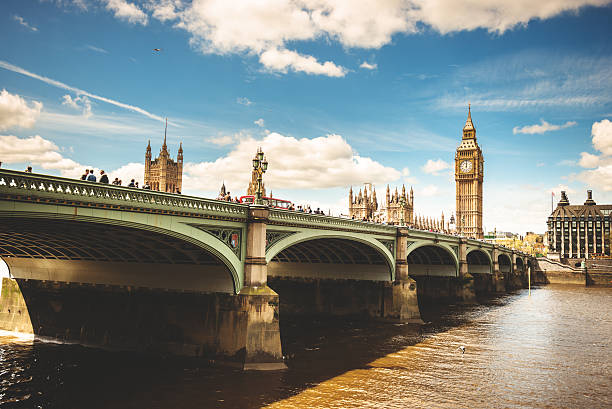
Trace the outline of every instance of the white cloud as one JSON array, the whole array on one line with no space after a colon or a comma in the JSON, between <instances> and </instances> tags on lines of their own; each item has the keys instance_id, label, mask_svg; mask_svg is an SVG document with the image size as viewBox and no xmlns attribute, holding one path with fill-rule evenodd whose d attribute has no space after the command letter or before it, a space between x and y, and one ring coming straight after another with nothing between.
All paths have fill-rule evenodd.
<instances>
[{"instance_id":1,"label":"white cloud","mask_svg":"<svg viewBox=\"0 0 612 409\"><path fill-rule=\"evenodd\" d=\"M581 167L588 168L596 168L599 162L599 156L591 154L586 152L582 152L581 157L578 163Z\"/></svg>"},{"instance_id":2,"label":"white cloud","mask_svg":"<svg viewBox=\"0 0 612 409\"><path fill-rule=\"evenodd\" d=\"M347 70L329 61L322 63L312 56L305 56L291 50L283 49L273 48L265 51L260 55L259 60L263 66L270 70L278 72L285 73L289 70L317 75L324 75L332 77L342 77L346 75Z\"/></svg>"},{"instance_id":3,"label":"white cloud","mask_svg":"<svg viewBox=\"0 0 612 409\"><path fill-rule=\"evenodd\" d=\"M594 148L599 151L604 155L608 156L612 156L612 122L607 119L605 119L599 122L595 122L592 127L592 140Z\"/></svg>"},{"instance_id":4,"label":"white cloud","mask_svg":"<svg viewBox=\"0 0 612 409\"><path fill-rule=\"evenodd\" d=\"M423 172L427 173L428 174L438 175L440 171L447 169L448 169L452 166L450 164L441 159L433 160L431 159L430 158L422 168Z\"/></svg>"},{"instance_id":5,"label":"white cloud","mask_svg":"<svg viewBox=\"0 0 612 409\"><path fill-rule=\"evenodd\" d=\"M224 146L232 144L238 141L240 137L240 134L235 134L233 135L220 135L215 137L211 137L207 139L207 141L216 145L220 146Z\"/></svg>"},{"instance_id":6,"label":"white cloud","mask_svg":"<svg viewBox=\"0 0 612 409\"><path fill-rule=\"evenodd\" d=\"M226 54L231 53L243 53L260 56L260 62L269 64L265 68L282 72L299 71L322 75L342 76L347 70L330 61L320 64L314 56L307 56L287 49L288 44L322 38L340 43L343 47L352 48L377 49L392 42L393 35L417 33L419 24L427 24L442 33L483 28L492 32L502 33L517 26L527 25L532 19L546 19L568 11L576 11L587 5L598 6L608 4L610 0L517 0L510 3L505 0L489 0L482 2L471 0L380 0L375 5L369 0L267 0L241 2L239 8L232 2L224 0L195 0L190 3L177 0L151 0L147 7L155 18L164 22L172 21L175 27L183 29L191 35L190 43L204 53Z\"/></svg>"},{"instance_id":7,"label":"white cloud","mask_svg":"<svg viewBox=\"0 0 612 409\"><path fill-rule=\"evenodd\" d=\"M50 169L59 170L63 175L76 177L78 173L83 171L83 166L72 160L62 156L57 146L52 142L37 135L25 138L21 138L11 135L0 135L0 157L5 164L18 163L26 163L35 167L39 166L45 169Z\"/></svg>"},{"instance_id":8,"label":"white cloud","mask_svg":"<svg viewBox=\"0 0 612 409\"><path fill-rule=\"evenodd\" d=\"M365 69L369 70L373 70L377 69L377 65L378 64L374 63L371 64L366 61L363 61L359 67Z\"/></svg>"},{"instance_id":9,"label":"white cloud","mask_svg":"<svg viewBox=\"0 0 612 409\"><path fill-rule=\"evenodd\" d=\"M258 147L262 147L270 164L264 179L268 189L319 189L352 185L360 185L365 182L380 184L399 179L402 175L400 171L383 165L367 157L359 156L340 135L329 135L312 139L288 137L275 133L271 133L260 140L246 137L237 142L236 146L225 156L219 158L213 162L185 163L184 190L209 191L216 191L223 180L231 191L245 191L250 179L252 165L251 160Z\"/></svg>"},{"instance_id":10,"label":"white cloud","mask_svg":"<svg viewBox=\"0 0 612 409\"><path fill-rule=\"evenodd\" d=\"M38 174L41 168L48 171L58 171L62 177L79 178L84 173L85 169L94 169L95 175L99 177L99 168L88 165L84 165L62 155L62 150L56 144L49 140L45 139L38 135L22 138L11 135L0 135L0 157L4 165L13 164L25 164L34 168L33 171ZM144 164L140 163L128 163L115 170L106 172L112 180L116 177L122 180L125 186L133 178L141 183L144 175Z\"/></svg>"},{"instance_id":11,"label":"white cloud","mask_svg":"<svg viewBox=\"0 0 612 409\"><path fill-rule=\"evenodd\" d=\"M88 97L84 95L82 96L78 96L73 99L68 93L62 97L63 101L62 104L78 110L82 110L82 115L87 118L91 117L92 113L91 106L91 102Z\"/></svg>"},{"instance_id":12,"label":"white cloud","mask_svg":"<svg viewBox=\"0 0 612 409\"><path fill-rule=\"evenodd\" d=\"M28 104L21 96L10 93L4 89L0 93L0 130L5 130L14 127L31 128L40 114L43 106L42 102L33 101L30 107Z\"/></svg>"},{"instance_id":13,"label":"white cloud","mask_svg":"<svg viewBox=\"0 0 612 409\"><path fill-rule=\"evenodd\" d=\"M254 103L251 101L246 97L238 97L236 101L239 104L247 106L249 106Z\"/></svg>"},{"instance_id":14,"label":"white cloud","mask_svg":"<svg viewBox=\"0 0 612 409\"><path fill-rule=\"evenodd\" d=\"M599 188L605 191L612 191L612 122L605 118L604 120L593 123L591 132L593 146L600 154L592 154L585 152L581 152L580 166L593 169L584 171L571 177L586 183L590 187Z\"/></svg>"},{"instance_id":15,"label":"white cloud","mask_svg":"<svg viewBox=\"0 0 612 409\"><path fill-rule=\"evenodd\" d=\"M121 181L123 186L128 185L132 179L139 183L139 186L142 187L144 182L144 163L128 163L115 170L108 171L110 182L117 178Z\"/></svg>"},{"instance_id":16,"label":"white cloud","mask_svg":"<svg viewBox=\"0 0 612 409\"><path fill-rule=\"evenodd\" d=\"M588 170L580 173L577 177L577 179L583 182L589 186L589 187L601 189L605 191L612 191L612 161L608 161L605 163L601 164L596 168L592 170Z\"/></svg>"},{"instance_id":17,"label":"white cloud","mask_svg":"<svg viewBox=\"0 0 612 409\"><path fill-rule=\"evenodd\" d=\"M14 14L13 19L16 21L21 25L34 32L38 32L38 28L31 25L24 20L21 16L15 15Z\"/></svg>"},{"instance_id":18,"label":"white cloud","mask_svg":"<svg viewBox=\"0 0 612 409\"><path fill-rule=\"evenodd\" d=\"M85 47L86 48L93 51L104 54L108 54L110 53L106 50L102 48L87 44Z\"/></svg>"},{"instance_id":19,"label":"white cloud","mask_svg":"<svg viewBox=\"0 0 612 409\"><path fill-rule=\"evenodd\" d=\"M148 15L143 12L139 7L132 3L127 2L126 0L101 0L106 3L106 9L113 12L115 17L119 19L128 21L129 23L147 25L148 21Z\"/></svg>"},{"instance_id":20,"label":"white cloud","mask_svg":"<svg viewBox=\"0 0 612 409\"><path fill-rule=\"evenodd\" d=\"M58 88L73 92L78 95L88 96L87 97L114 105L118 107L138 113L161 122L165 122L165 119L159 116L153 114L139 107L127 104L104 97L89 93L89 92L73 87L63 83L28 71L22 68L1 60L0 61L0 67L41 81Z\"/></svg>"},{"instance_id":21,"label":"white cloud","mask_svg":"<svg viewBox=\"0 0 612 409\"><path fill-rule=\"evenodd\" d=\"M568 121L564 124L558 125L551 124L544 120L541 120L541 123L527 126L513 128L513 134L517 134L521 133L524 134L542 134L546 132L558 130L563 129L574 126L577 124L575 121Z\"/></svg>"},{"instance_id":22,"label":"white cloud","mask_svg":"<svg viewBox=\"0 0 612 409\"><path fill-rule=\"evenodd\" d=\"M260 118L256 120L255 119L254 124L255 124L260 127L264 127L265 126L265 122L263 118Z\"/></svg>"},{"instance_id":23,"label":"white cloud","mask_svg":"<svg viewBox=\"0 0 612 409\"><path fill-rule=\"evenodd\" d=\"M410 14L421 22L429 25L436 30L443 34L455 31L472 30L482 28L492 32L502 33L517 26L523 26L535 19L547 19L568 11L577 11L581 8L589 5L598 6L609 4L609 0L514 0L510 2L505 0L490 0L484 1L462 0L414 0L409 3L417 8Z\"/></svg>"},{"instance_id":24,"label":"white cloud","mask_svg":"<svg viewBox=\"0 0 612 409\"><path fill-rule=\"evenodd\" d=\"M174 20L178 17L177 12L177 8L181 7L182 3L182 0L155 0L157 1L152 1L148 4L145 7L153 12L152 16L157 19L163 22L170 20Z\"/></svg>"}]
</instances>

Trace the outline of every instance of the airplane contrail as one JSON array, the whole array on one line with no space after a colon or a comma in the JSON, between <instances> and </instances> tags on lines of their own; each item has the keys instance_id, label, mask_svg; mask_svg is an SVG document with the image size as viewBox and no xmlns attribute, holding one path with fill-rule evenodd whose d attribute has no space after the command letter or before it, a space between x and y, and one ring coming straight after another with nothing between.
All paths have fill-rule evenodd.
<instances>
[{"instance_id":1,"label":"airplane contrail","mask_svg":"<svg viewBox=\"0 0 612 409\"><path fill-rule=\"evenodd\" d=\"M152 119L164 122L165 119L157 115L151 113L139 107L127 104L104 97L90 93L84 90L70 86L59 81L33 73L22 68L9 63L5 61L0 60L0 67L41 81L53 86L73 92L78 95L83 95L88 97L94 99L111 104L124 109L139 113Z\"/></svg>"}]
</instances>

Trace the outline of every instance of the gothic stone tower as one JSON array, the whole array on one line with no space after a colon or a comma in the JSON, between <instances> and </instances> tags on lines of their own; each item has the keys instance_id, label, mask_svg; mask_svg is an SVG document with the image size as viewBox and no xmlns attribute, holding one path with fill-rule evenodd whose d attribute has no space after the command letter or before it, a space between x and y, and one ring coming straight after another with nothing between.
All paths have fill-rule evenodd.
<instances>
[{"instance_id":1,"label":"gothic stone tower","mask_svg":"<svg viewBox=\"0 0 612 409\"><path fill-rule=\"evenodd\" d=\"M368 184L364 186L363 193L360 188L358 195L353 196L353 191L351 186L349 193L349 217L360 220L372 220L375 214L378 209L378 205L375 188Z\"/></svg>"},{"instance_id":2,"label":"gothic stone tower","mask_svg":"<svg viewBox=\"0 0 612 409\"><path fill-rule=\"evenodd\" d=\"M463 130L462 142L457 149L455 159L456 200L457 232L466 236L481 239L484 237L482 225L483 212L482 208L483 198L483 167L484 159L481 150L476 141L476 130L472 121L471 114L471 107L469 107L467 120Z\"/></svg>"},{"instance_id":3,"label":"gothic stone tower","mask_svg":"<svg viewBox=\"0 0 612 409\"><path fill-rule=\"evenodd\" d=\"M180 193L182 189L183 151L181 142L179 149L176 162L171 158L167 148L166 140L167 128L167 122L164 137L164 141L158 158L152 160L150 140L146 149L145 160L145 166L144 183L149 185L152 190L156 190L164 192L175 193Z\"/></svg>"},{"instance_id":4,"label":"gothic stone tower","mask_svg":"<svg viewBox=\"0 0 612 409\"><path fill-rule=\"evenodd\" d=\"M403 199L405 203L403 211L404 213L403 217L404 221L408 226L413 224L414 197L414 193L411 186L409 198L406 194L406 189L403 184L402 189L401 196L398 192L397 187L392 195L388 184L387 186L386 195L386 205L385 209L386 215L386 219L389 224L398 225L401 218L402 207L401 206L401 199Z\"/></svg>"}]
</instances>

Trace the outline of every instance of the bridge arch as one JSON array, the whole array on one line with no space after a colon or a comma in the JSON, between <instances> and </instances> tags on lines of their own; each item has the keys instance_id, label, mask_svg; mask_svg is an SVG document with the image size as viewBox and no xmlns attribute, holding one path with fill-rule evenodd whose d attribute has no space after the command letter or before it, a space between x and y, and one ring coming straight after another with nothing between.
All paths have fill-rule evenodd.
<instances>
[{"instance_id":1,"label":"bridge arch","mask_svg":"<svg viewBox=\"0 0 612 409\"><path fill-rule=\"evenodd\" d=\"M424 241L412 244L408 247L407 254L408 271L411 276L435 276L454 277L458 276L458 271L459 264L457 256L455 252L452 248L444 244Z\"/></svg>"},{"instance_id":2,"label":"bridge arch","mask_svg":"<svg viewBox=\"0 0 612 409\"><path fill-rule=\"evenodd\" d=\"M55 214L26 215L0 219L5 228L0 233L0 254L6 261L15 277L60 281L89 282L103 284L129 285L146 287L236 293L241 289L243 270L239 257L220 240L211 234L182 222L170 222L171 216L161 216L157 223L146 224L141 221L150 221L146 216L132 217L128 214L119 215L112 211L114 218L90 217ZM109 269L110 264L120 270L103 278L102 268ZM180 281L188 277L190 282L180 288ZM64 271L62 276L53 273L54 269ZM77 271L87 269L87 274ZM157 272L147 275L147 270Z\"/></svg>"},{"instance_id":3,"label":"bridge arch","mask_svg":"<svg viewBox=\"0 0 612 409\"><path fill-rule=\"evenodd\" d=\"M269 246L266 251L266 260L268 264L268 276L277 276L290 275L298 277L392 281L395 274L395 265L394 256L389 249L377 239L353 233L337 231L304 231L295 233L289 232L288 236Z\"/></svg>"},{"instance_id":4,"label":"bridge arch","mask_svg":"<svg viewBox=\"0 0 612 409\"><path fill-rule=\"evenodd\" d=\"M498 263L500 272L505 273L511 273L512 271L512 262L511 257L506 254L502 253L498 255Z\"/></svg>"},{"instance_id":5,"label":"bridge arch","mask_svg":"<svg viewBox=\"0 0 612 409\"><path fill-rule=\"evenodd\" d=\"M468 272L471 274L492 274L492 260L490 255L487 251L480 249L472 249L467 253L466 260L468 264Z\"/></svg>"},{"instance_id":6,"label":"bridge arch","mask_svg":"<svg viewBox=\"0 0 612 409\"><path fill-rule=\"evenodd\" d=\"M515 266L517 270L517 271L522 273L526 271L525 269L525 265L524 261L522 257L517 257L516 259Z\"/></svg>"}]
</instances>

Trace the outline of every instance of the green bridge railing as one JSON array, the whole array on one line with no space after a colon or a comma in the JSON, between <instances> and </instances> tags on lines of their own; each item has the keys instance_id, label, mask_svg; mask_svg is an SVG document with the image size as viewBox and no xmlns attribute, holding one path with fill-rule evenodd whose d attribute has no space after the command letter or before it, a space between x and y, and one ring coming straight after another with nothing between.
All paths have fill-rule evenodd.
<instances>
[{"instance_id":1,"label":"green bridge railing","mask_svg":"<svg viewBox=\"0 0 612 409\"><path fill-rule=\"evenodd\" d=\"M248 213L247 205L155 191L145 189L125 187L53 176L36 174L0 169L0 194L15 196L24 196L58 201L92 203L114 206L125 206L133 208L179 211L194 213L205 213L209 215L229 216L246 220Z\"/></svg>"}]
</instances>

